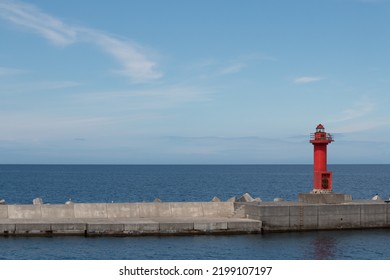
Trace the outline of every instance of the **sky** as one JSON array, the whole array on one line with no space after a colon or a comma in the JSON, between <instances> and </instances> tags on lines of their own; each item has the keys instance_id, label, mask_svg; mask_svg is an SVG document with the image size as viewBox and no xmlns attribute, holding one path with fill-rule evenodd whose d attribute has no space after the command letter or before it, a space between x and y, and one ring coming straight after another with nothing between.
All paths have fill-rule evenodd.
<instances>
[{"instance_id":1,"label":"sky","mask_svg":"<svg viewBox=\"0 0 390 280\"><path fill-rule=\"evenodd\" d=\"M5 164L217 164L312 164L314 147L308 142L318 123L322 123L335 140L328 147L328 164L390 163L390 0L248 0L244 1L222 0L170 0L62 1L40 0L22 1L0 0L0 163Z\"/></svg>"}]
</instances>

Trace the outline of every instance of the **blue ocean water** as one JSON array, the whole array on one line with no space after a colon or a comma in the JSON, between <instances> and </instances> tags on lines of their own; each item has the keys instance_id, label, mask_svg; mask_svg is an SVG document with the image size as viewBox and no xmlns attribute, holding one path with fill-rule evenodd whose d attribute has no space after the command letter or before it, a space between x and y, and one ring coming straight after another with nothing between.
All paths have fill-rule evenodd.
<instances>
[{"instance_id":1,"label":"blue ocean water","mask_svg":"<svg viewBox=\"0 0 390 280\"><path fill-rule=\"evenodd\" d=\"M296 202L299 192L309 192L312 188L312 165L306 165L0 165L0 198L4 199L10 204L31 204L34 198L41 197L45 203L63 203L70 199L76 202L149 202L159 197L162 201L210 201L215 195L223 200L248 192L267 202L279 197ZM319 232L269 233L262 235L186 236L172 237L0 237L1 259L390 259L390 229L373 229L367 230L326 231ZM390 165L331 165L327 168L333 172L334 191L352 194L354 199L368 199L377 193L384 198L390 197Z\"/></svg>"}]
</instances>

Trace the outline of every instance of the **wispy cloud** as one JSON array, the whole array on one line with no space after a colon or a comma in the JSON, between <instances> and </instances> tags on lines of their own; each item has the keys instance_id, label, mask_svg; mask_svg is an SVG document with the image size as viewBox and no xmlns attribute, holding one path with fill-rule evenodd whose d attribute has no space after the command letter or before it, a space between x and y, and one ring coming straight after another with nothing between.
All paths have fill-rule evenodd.
<instances>
[{"instance_id":1,"label":"wispy cloud","mask_svg":"<svg viewBox=\"0 0 390 280\"><path fill-rule=\"evenodd\" d=\"M293 78L293 83L298 84L306 84L320 81L325 79L324 77L316 76L301 76L303 77L298 77L294 79Z\"/></svg>"},{"instance_id":2,"label":"wispy cloud","mask_svg":"<svg viewBox=\"0 0 390 280\"><path fill-rule=\"evenodd\" d=\"M75 42L76 40L77 32L72 28L64 24L62 21L44 13L34 6L29 4L8 0L2 0L0 3L0 16L9 21L15 24L29 29L45 38L55 44L62 45L67 45Z\"/></svg>"},{"instance_id":3,"label":"wispy cloud","mask_svg":"<svg viewBox=\"0 0 390 280\"><path fill-rule=\"evenodd\" d=\"M376 105L372 102L367 101L363 102L358 102L354 104L350 107L342 111L334 118L325 122L331 123L335 123L336 125L333 130L334 133L351 133L367 131L379 128L384 126L388 126L390 123L388 120L378 119L373 116L373 114L376 110Z\"/></svg>"},{"instance_id":4,"label":"wispy cloud","mask_svg":"<svg viewBox=\"0 0 390 280\"><path fill-rule=\"evenodd\" d=\"M217 78L225 76L239 73L248 68L252 66L256 63L260 63L266 61L277 61L274 57L260 53L248 53L237 56L237 57L222 61L215 58L207 58L188 65L186 70L201 73L198 77L204 79Z\"/></svg>"},{"instance_id":5,"label":"wispy cloud","mask_svg":"<svg viewBox=\"0 0 390 280\"><path fill-rule=\"evenodd\" d=\"M0 67L0 77L5 76L10 76L17 75L25 73L25 71L18 69L12 68Z\"/></svg>"},{"instance_id":6,"label":"wispy cloud","mask_svg":"<svg viewBox=\"0 0 390 280\"><path fill-rule=\"evenodd\" d=\"M330 120L330 122L341 122L354 120L362 117L367 116L367 115L375 110L375 104L370 102L365 102L367 103L358 103L349 108L346 109L342 111L339 115L339 116L334 119Z\"/></svg>"},{"instance_id":7,"label":"wispy cloud","mask_svg":"<svg viewBox=\"0 0 390 280\"><path fill-rule=\"evenodd\" d=\"M223 68L220 72L223 75L232 74L240 72L242 69L246 67L246 64L245 64L241 62L237 62L239 63L234 63Z\"/></svg>"},{"instance_id":8,"label":"wispy cloud","mask_svg":"<svg viewBox=\"0 0 390 280\"><path fill-rule=\"evenodd\" d=\"M256 62L265 61L273 61L277 60L275 58L268 55L263 54L259 53L247 53L249 54L244 54L239 56L235 59L231 61L227 64L225 64L219 72L220 75L225 75L234 74L240 72L245 68Z\"/></svg>"},{"instance_id":9,"label":"wispy cloud","mask_svg":"<svg viewBox=\"0 0 390 280\"><path fill-rule=\"evenodd\" d=\"M89 42L98 45L101 49L109 54L117 60L124 67L120 70L114 71L120 74L126 76L134 82L144 82L161 78L162 77L162 73L155 70L157 66L157 63L146 57L145 52L139 45L102 33L102 32L90 29L84 29L81 31L88 35L84 38Z\"/></svg>"},{"instance_id":10,"label":"wispy cloud","mask_svg":"<svg viewBox=\"0 0 390 280\"><path fill-rule=\"evenodd\" d=\"M41 36L52 43L64 47L71 44L78 43L87 43L95 45L113 57L116 61L122 65L122 69L114 71L127 77L132 82L147 82L162 77L162 73L156 70L157 65L146 53L145 48L142 47L125 39L119 38L101 31L79 26L70 25L57 18L43 12L33 5L23 3L18 1L2 0L0 3L0 17L11 23L31 31Z\"/></svg>"}]
</instances>

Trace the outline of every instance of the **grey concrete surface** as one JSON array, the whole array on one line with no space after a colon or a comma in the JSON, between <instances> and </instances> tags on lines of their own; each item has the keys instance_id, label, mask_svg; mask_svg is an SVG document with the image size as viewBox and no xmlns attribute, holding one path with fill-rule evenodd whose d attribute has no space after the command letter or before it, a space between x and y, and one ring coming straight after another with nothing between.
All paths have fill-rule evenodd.
<instances>
[{"instance_id":1,"label":"grey concrete surface","mask_svg":"<svg viewBox=\"0 0 390 280\"><path fill-rule=\"evenodd\" d=\"M42 204L30 205L0 205L0 235L102 235L140 235L159 234L163 235L180 234L237 233L257 233L261 231L261 221L233 217L234 211L234 202L174 202L164 203L78 203L55 205Z\"/></svg>"},{"instance_id":2,"label":"grey concrete surface","mask_svg":"<svg viewBox=\"0 0 390 280\"><path fill-rule=\"evenodd\" d=\"M319 193L321 194L313 193L299 193L298 197L298 201L300 202L312 204L337 204L344 203L344 202L352 200L352 196L341 193Z\"/></svg>"},{"instance_id":3,"label":"grey concrete surface","mask_svg":"<svg viewBox=\"0 0 390 280\"><path fill-rule=\"evenodd\" d=\"M390 228L390 204L383 201L362 200L360 201L346 200L346 202L338 204L320 203L286 202L260 203L256 204L246 203L235 203L235 209L244 209L246 217L262 221L262 231L291 231L314 230L354 229L373 228Z\"/></svg>"},{"instance_id":4,"label":"grey concrete surface","mask_svg":"<svg viewBox=\"0 0 390 280\"><path fill-rule=\"evenodd\" d=\"M383 201L364 200L360 201L346 200L346 202L337 204L292 202L286 201L264 202L165 202L153 203L78 203L55 205L0 205L0 235L92 235L145 235L156 234L165 235L188 234L231 233L256 233L270 231L290 231L319 230L390 227L390 204Z\"/></svg>"}]
</instances>

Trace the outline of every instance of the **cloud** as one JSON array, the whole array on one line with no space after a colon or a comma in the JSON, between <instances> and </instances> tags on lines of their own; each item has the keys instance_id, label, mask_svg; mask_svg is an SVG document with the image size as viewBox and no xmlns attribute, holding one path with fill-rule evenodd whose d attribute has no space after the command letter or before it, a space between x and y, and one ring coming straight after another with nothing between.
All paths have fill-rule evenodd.
<instances>
[{"instance_id":1,"label":"cloud","mask_svg":"<svg viewBox=\"0 0 390 280\"><path fill-rule=\"evenodd\" d=\"M66 25L58 19L44 13L32 5L14 1L4 0L0 2L0 16L9 21L15 24L29 29L42 36L53 43L60 45L66 45L74 43L76 40L77 32L70 27Z\"/></svg>"},{"instance_id":2,"label":"cloud","mask_svg":"<svg viewBox=\"0 0 390 280\"><path fill-rule=\"evenodd\" d=\"M98 46L104 51L109 54L122 64L122 69L114 72L127 77L134 82L144 82L161 78L162 77L162 73L155 71L156 63L145 56L144 51L141 47L133 43L128 42L103 33L102 32L90 29L83 29L83 33L87 36L83 39Z\"/></svg>"},{"instance_id":3,"label":"cloud","mask_svg":"<svg viewBox=\"0 0 390 280\"><path fill-rule=\"evenodd\" d=\"M223 75L232 74L240 72L242 69L246 67L246 64L242 63L238 62L240 63L235 63L225 67L222 69L221 69L220 73Z\"/></svg>"},{"instance_id":4,"label":"cloud","mask_svg":"<svg viewBox=\"0 0 390 280\"><path fill-rule=\"evenodd\" d=\"M332 120L329 120L329 122L342 122L354 120L363 117L367 115L375 110L375 104L368 102L364 102L366 103L358 103L353 106L342 111L339 115L339 116Z\"/></svg>"},{"instance_id":5,"label":"cloud","mask_svg":"<svg viewBox=\"0 0 390 280\"><path fill-rule=\"evenodd\" d=\"M275 58L264 54L258 53L247 53L249 54L245 54L241 55L236 59L230 62L230 64L226 65L220 70L219 74L221 75L225 75L237 73L247 67L251 64L255 62L264 61L276 61L276 59Z\"/></svg>"},{"instance_id":6,"label":"cloud","mask_svg":"<svg viewBox=\"0 0 390 280\"><path fill-rule=\"evenodd\" d=\"M260 53L245 53L247 54L242 54L232 59L222 61L215 58L208 58L198 61L187 66L188 70L201 73L197 78L204 79L217 78L238 73L251 66L256 63L260 63L266 61L277 61L274 57Z\"/></svg>"},{"instance_id":7,"label":"cloud","mask_svg":"<svg viewBox=\"0 0 390 280\"><path fill-rule=\"evenodd\" d=\"M317 76L301 76L303 77L298 77L294 79L293 78L293 83L298 84L306 84L320 81L325 79L325 78Z\"/></svg>"},{"instance_id":8,"label":"cloud","mask_svg":"<svg viewBox=\"0 0 390 280\"><path fill-rule=\"evenodd\" d=\"M368 101L364 102L359 102L346 109L342 111L333 119L326 121L330 123L335 123L337 126L333 130L334 133L351 133L367 131L377 129L381 127L390 125L390 121L376 118L371 115L376 111L376 105L371 102Z\"/></svg>"},{"instance_id":9,"label":"cloud","mask_svg":"<svg viewBox=\"0 0 390 280\"><path fill-rule=\"evenodd\" d=\"M17 75L25 73L25 71L18 69L12 68L0 67L0 77L5 76L10 76Z\"/></svg>"},{"instance_id":10,"label":"cloud","mask_svg":"<svg viewBox=\"0 0 390 280\"><path fill-rule=\"evenodd\" d=\"M45 13L41 11L35 6L16 1L6 0L0 1L0 17L14 24L39 35L54 44L65 47L71 44L80 43L87 43L97 46L105 52L112 56L116 61L122 65L122 69L115 71L117 73L125 76L132 82L146 82L161 78L163 74L156 70L157 65L146 53L145 48L128 41L100 31L80 26L76 26L67 24L61 20Z\"/></svg>"}]
</instances>

